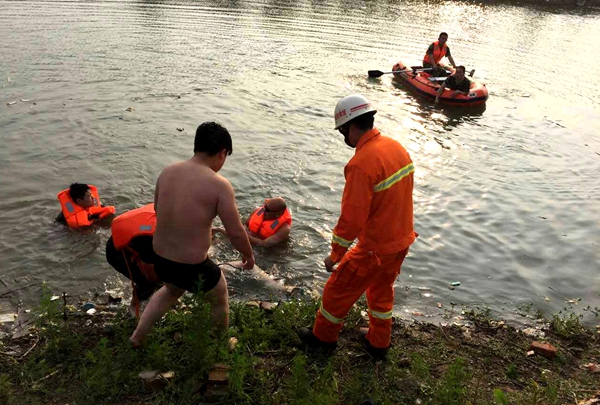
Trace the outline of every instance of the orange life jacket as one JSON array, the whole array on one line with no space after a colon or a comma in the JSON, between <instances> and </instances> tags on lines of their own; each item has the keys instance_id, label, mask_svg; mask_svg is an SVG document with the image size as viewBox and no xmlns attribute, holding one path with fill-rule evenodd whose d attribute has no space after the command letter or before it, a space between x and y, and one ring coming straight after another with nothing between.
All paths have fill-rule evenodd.
<instances>
[{"instance_id":1,"label":"orange life jacket","mask_svg":"<svg viewBox=\"0 0 600 405\"><path fill-rule=\"evenodd\" d=\"M154 265L143 262L137 252L129 246L132 239L138 236L153 236L156 228L156 214L153 203L137 209L132 210L120 215L114 219L111 225L112 236L115 249L122 252L126 264L129 272L131 281L136 314L138 320L140 307L129 262L125 253L126 249L131 255L131 262L135 262L142 273L148 281L154 282L158 282L159 280L154 271Z\"/></svg>"},{"instance_id":2,"label":"orange life jacket","mask_svg":"<svg viewBox=\"0 0 600 405\"><path fill-rule=\"evenodd\" d=\"M264 220L264 206L259 209L255 210L250 219L248 227L251 232L259 235L262 239L266 239L271 236L272 236L286 223L292 224L292 217L290 211L286 208L283 214L278 218L274 220Z\"/></svg>"},{"instance_id":3,"label":"orange life jacket","mask_svg":"<svg viewBox=\"0 0 600 405\"><path fill-rule=\"evenodd\" d=\"M442 58L446 55L447 49L447 47L445 43L440 49L439 45L439 41L435 41L433 44L434 46L434 50L433 57L436 63L436 64L440 62ZM429 56L430 55L426 53L426 54L423 60L424 63L431 63Z\"/></svg>"},{"instance_id":4,"label":"orange life jacket","mask_svg":"<svg viewBox=\"0 0 600 405\"><path fill-rule=\"evenodd\" d=\"M154 204L149 204L140 208L129 211L116 217L111 224L112 235L115 248L119 251L127 247L133 238L139 236L144 235L153 236L156 228L156 213L154 208Z\"/></svg>"},{"instance_id":5,"label":"orange life jacket","mask_svg":"<svg viewBox=\"0 0 600 405\"><path fill-rule=\"evenodd\" d=\"M100 201L99 195L96 187L92 185L88 185L95 201L95 206L84 208L74 202L71 197L68 189L61 191L57 196L61 205L61 209L68 226L75 229L78 228L91 225L94 221L115 213L115 208L111 206L102 207ZM98 215L98 219L91 219L91 215Z\"/></svg>"},{"instance_id":6,"label":"orange life jacket","mask_svg":"<svg viewBox=\"0 0 600 405\"><path fill-rule=\"evenodd\" d=\"M147 279L154 282L159 281L154 271L153 264L149 264L142 261L138 253L133 249L129 245L132 239L139 236L153 236L155 231L157 219L153 203L137 209L132 210L120 215L113 220L111 227L113 242L116 250L122 251L126 250L130 252L132 261L136 263L138 267Z\"/></svg>"}]
</instances>

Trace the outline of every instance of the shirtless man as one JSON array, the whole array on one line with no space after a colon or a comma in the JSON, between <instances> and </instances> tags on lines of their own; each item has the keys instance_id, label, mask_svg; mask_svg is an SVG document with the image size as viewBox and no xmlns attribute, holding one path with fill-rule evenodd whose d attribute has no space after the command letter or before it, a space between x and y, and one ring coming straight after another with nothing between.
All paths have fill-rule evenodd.
<instances>
[{"instance_id":1,"label":"shirtless man","mask_svg":"<svg viewBox=\"0 0 600 405\"><path fill-rule=\"evenodd\" d=\"M136 347L140 345L152 327L186 291L196 293L200 288L211 302L211 320L220 331L229 326L229 313L227 283L219 267L207 257L210 245L212 222L215 217L219 216L234 247L241 253L245 270L254 268L253 252L243 225L240 221L233 188L227 179L217 174L223 166L228 155L232 154L232 141L229 132L216 122L205 122L197 128L194 144L194 156L189 160L171 165L164 169L158 178L155 193L155 207L158 220L152 246L156 254L155 271L159 279L165 283L151 298L131 338L132 344Z\"/></svg>"}]
</instances>

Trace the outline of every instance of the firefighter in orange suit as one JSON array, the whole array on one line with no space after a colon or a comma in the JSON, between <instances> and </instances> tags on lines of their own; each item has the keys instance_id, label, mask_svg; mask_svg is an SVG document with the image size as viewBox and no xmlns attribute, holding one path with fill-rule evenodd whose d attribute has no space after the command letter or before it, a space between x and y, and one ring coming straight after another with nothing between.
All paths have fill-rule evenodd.
<instances>
[{"instance_id":1,"label":"firefighter in orange suit","mask_svg":"<svg viewBox=\"0 0 600 405\"><path fill-rule=\"evenodd\" d=\"M351 95L340 100L335 109L335 128L343 135L347 145L357 150L344 169L346 184L343 192L341 214L333 232L331 253L325 260L326 269L332 273L324 288L321 305L316 317L313 329L303 328L298 331L299 337L307 346L334 349L346 315L362 294L366 292L369 314L370 326L367 333L362 335L363 343L371 354L385 356L390 343L394 294L394 283L399 274L403 261L416 237L413 227L413 163L406 149L393 139L381 135L379 130L373 127L375 110L367 99L361 95ZM358 244L350 248L356 238Z\"/></svg>"}]
</instances>

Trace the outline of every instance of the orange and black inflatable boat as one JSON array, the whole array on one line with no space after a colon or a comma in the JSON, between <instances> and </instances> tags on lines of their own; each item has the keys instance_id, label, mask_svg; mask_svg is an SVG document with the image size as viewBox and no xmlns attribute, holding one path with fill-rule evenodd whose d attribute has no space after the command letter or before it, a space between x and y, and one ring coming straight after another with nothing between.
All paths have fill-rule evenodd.
<instances>
[{"instance_id":1,"label":"orange and black inflatable boat","mask_svg":"<svg viewBox=\"0 0 600 405\"><path fill-rule=\"evenodd\" d=\"M445 77L433 77L426 71L420 71L418 67L408 67L400 61L393 66L394 78L397 82L401 83L411 90L427 98L434 100L436 96L441 84L445 79ZM453 91L447 88L443 92L439 100L441 104L467 107L484 105L488 97L488 91L485 85L469 77L471 83L469 95L459 95L453 98L449 96ZM454 68L447 68L453 74Z\"/></svg>"}]
</instances>

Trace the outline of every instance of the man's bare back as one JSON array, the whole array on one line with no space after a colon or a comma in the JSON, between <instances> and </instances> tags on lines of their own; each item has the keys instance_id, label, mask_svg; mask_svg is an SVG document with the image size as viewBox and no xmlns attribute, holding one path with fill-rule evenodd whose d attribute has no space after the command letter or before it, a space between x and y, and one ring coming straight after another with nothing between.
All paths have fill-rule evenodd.
<instances>
[{"instance_id":1,"label":"man's bare back","mask_svg":"<svg viewBox=\"0 0 600 405\"><path fill-rule=\"evenodd\" d=\"M193 161L193 159L169 166L163 170L157 182L155 200L158 221L154 238L154 248L157 254L167 259L182 263L194 264L203 262L206 258L210 246L212 221L216 217L219 200L227 186L231 187L226 179L216 173L208 167Z\"/></svg>"}]
</instances>

